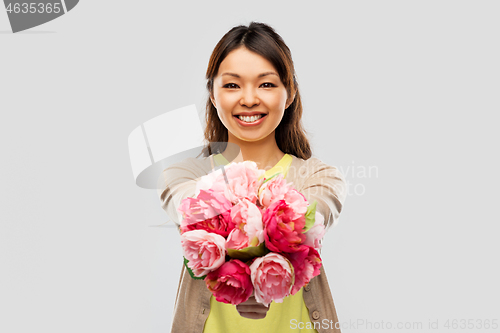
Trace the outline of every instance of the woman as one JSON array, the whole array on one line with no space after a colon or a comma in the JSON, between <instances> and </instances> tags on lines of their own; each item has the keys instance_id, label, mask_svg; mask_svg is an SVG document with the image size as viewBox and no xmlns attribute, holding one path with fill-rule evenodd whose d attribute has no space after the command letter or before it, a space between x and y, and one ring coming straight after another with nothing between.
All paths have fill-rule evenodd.
<instances>
[{"instance_id":1,"label":"woman","mask_svg":"<svg viewBox=\"0 0 500 333\"><path fill-rule=\"evenodd\" d=\"M162 206L178 225L181 218L176 210L182 199L195 194L195 180L210 172L218 164L250 160L256 162L258 168L272 173L282 171L287 182L293 182L295 188L304 195L309 202L318 201L317 209L325 218L325 227L329 227L337 222L346 195L344 178L336 168L327 165L316 158L311 158L311 149L301 122L302 106L290 51L280 36L268 25L253 22L248 26L237 26L230 30L217 44L211 56L206 74L209 96L207 103L205 139L208 143L204 150L204 159L189 159L164 170L160 195ZM202 280L191 279L183 266L175 307L172 332L284 332L341 332L335 325L338 321L333 301L324 270L307 285L294 295L286 298L283 303L273 303L268 307L256 302L253 296L247 301L236 306L217 302L208 290ZM222 154L212 154L214 145L217 149ZM238 150L235 155L234 146Z\"/></svg>"}]
</instances>

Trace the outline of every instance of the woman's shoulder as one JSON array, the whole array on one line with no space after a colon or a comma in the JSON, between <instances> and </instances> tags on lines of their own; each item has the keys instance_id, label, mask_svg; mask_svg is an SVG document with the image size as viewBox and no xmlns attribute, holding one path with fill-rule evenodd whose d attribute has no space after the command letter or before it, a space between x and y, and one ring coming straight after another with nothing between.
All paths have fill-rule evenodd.
<instances>
[{"instance_id":1,"label":"woman's shoulder","mask_svg":"<svg viewBox=\"0 0 500 333\"><path fill-rule=\"evenodd\" d=\"M311 164L324 163L323 160L320 159L316 157L311 157L307 159L303 159L292 154L287 153L290 155L295 163L302 164Z\"/></svg>"},{"instance_id":2,"label":"woman's shoulder","mask_svg":"<svg viewBox=\"0 0 500 333\"><path fill-rule=\"evenodd\" d=\"M212 169L209 157L188 157L166 166L161 173L158 180L158 188L163 189L168 186L171 187L180 183L197 180L203 176L208 174Z\"/></svg>"},{"instance_id":3,"label":"woman's shoulder","mask_svg":"<svg viewBox=\"0 0 500 333\"><path fill-rule=\"evenodd\" d=\"M211 169L210 161L210 157L187 157L175 163L173 163L166 168L168 170L176 170L184 172L190 172L197 176L201 176Z\"/></svg>"},{"instance_id":4,"label":"woman's shoulder","mask_svg":"<svg viewBox=\"0 0 500 333\"><path fill-rule=\"evenodd\" d=\"M303 159L294 155L289 154L292 158L292 162L290 167L291 171L291 177L307 178L316 174L321 173L324 177L324 174L331 174L336 177L345 178L340 171L336 166L325 163L323 160L317 157L311 157L307 159Z\"/></svg>"}]
</instances>

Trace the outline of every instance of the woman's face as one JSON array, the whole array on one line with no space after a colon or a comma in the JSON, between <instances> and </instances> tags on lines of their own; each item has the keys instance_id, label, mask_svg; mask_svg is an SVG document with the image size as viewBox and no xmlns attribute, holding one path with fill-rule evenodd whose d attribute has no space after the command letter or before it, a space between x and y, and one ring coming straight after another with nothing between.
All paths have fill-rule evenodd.
<instances>
[{"instance_id":1,"label":"woman's face","mask_svg":"<svg viewBox=\"0 0 500 333\"><path fill-rule=\"evenodd\" d=\"M271 135L274 140L274 131L281 121L285 110L288 106L286 89L279 77L278 73L274 67L268 60L244 47L241 47L230 52L221 63L217 75L214 79L212 102L216 108L220 119L229 132L229 142L236 142L240 140L252 142L263 140ZM253 117L240 119L241 115L250 115Z\"/></svg>"}]
</instances>

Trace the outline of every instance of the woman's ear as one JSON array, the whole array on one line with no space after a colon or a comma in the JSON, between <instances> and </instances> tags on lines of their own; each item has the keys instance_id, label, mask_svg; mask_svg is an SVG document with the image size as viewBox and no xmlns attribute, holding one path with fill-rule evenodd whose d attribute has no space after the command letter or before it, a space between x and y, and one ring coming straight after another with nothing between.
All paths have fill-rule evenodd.
<instances>
[{"instance_id":1,"label":"woman's ear","mask_svg":"<svg viewBox=\"0 0 500 333\"><path fill-rule=\"evenodd\" d=\"M213 108L217 108L216 105L215 100L212 94L210 97L210 101L211 100L213 106L215 107Z\"/></svg>"},{"instance_id":2,"label":"woman's ear","mask_svg":"<svg viewBox=\"0 0 500 333\"><path fill-rule=\"evenodd\" d=\"M294 91L290 98L287 101L285 109L287 109L293 102L295 98L296 92L297 91Z\"/></svg>"}]
</instances>

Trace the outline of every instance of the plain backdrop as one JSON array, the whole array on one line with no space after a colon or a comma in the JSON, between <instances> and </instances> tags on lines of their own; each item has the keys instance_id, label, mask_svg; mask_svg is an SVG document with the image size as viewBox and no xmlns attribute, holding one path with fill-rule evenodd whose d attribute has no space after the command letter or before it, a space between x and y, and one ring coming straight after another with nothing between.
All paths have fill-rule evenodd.
<instances>
[{"instance_id":1,"label":"plain backdrop","mask_svg":"<svg viewBox=\"0 0 500 333\"><path fill-rule=\"evenodd\" d=\"M316 157L344 172L350 188L338 225L326 234L322 255L343 332L383 332L387 331L412 332L436 332L428 323L438 322L440 332L495 331L478 327L487 320L500 322L499 218L497 213L499 180L498 131L500 104L500 26L498 1L256 1L237 2L219 1L82 1L67 15L22 33L11 34L6 12L0 7L0 108L1 112L0 235L0 332L27 332L169 332L182 258L178 233L169 224L155 191L142 189L134 184L128 153L127 140L129 133L143 122L171 110L194 103L202 120L206 97L204 76L209 57L217 41L233 26L258 21L272 25L292 50L304 105L304 122ZM473 330L445 328L446 320L471 323Z\"/></svg>"}]
</instances>

